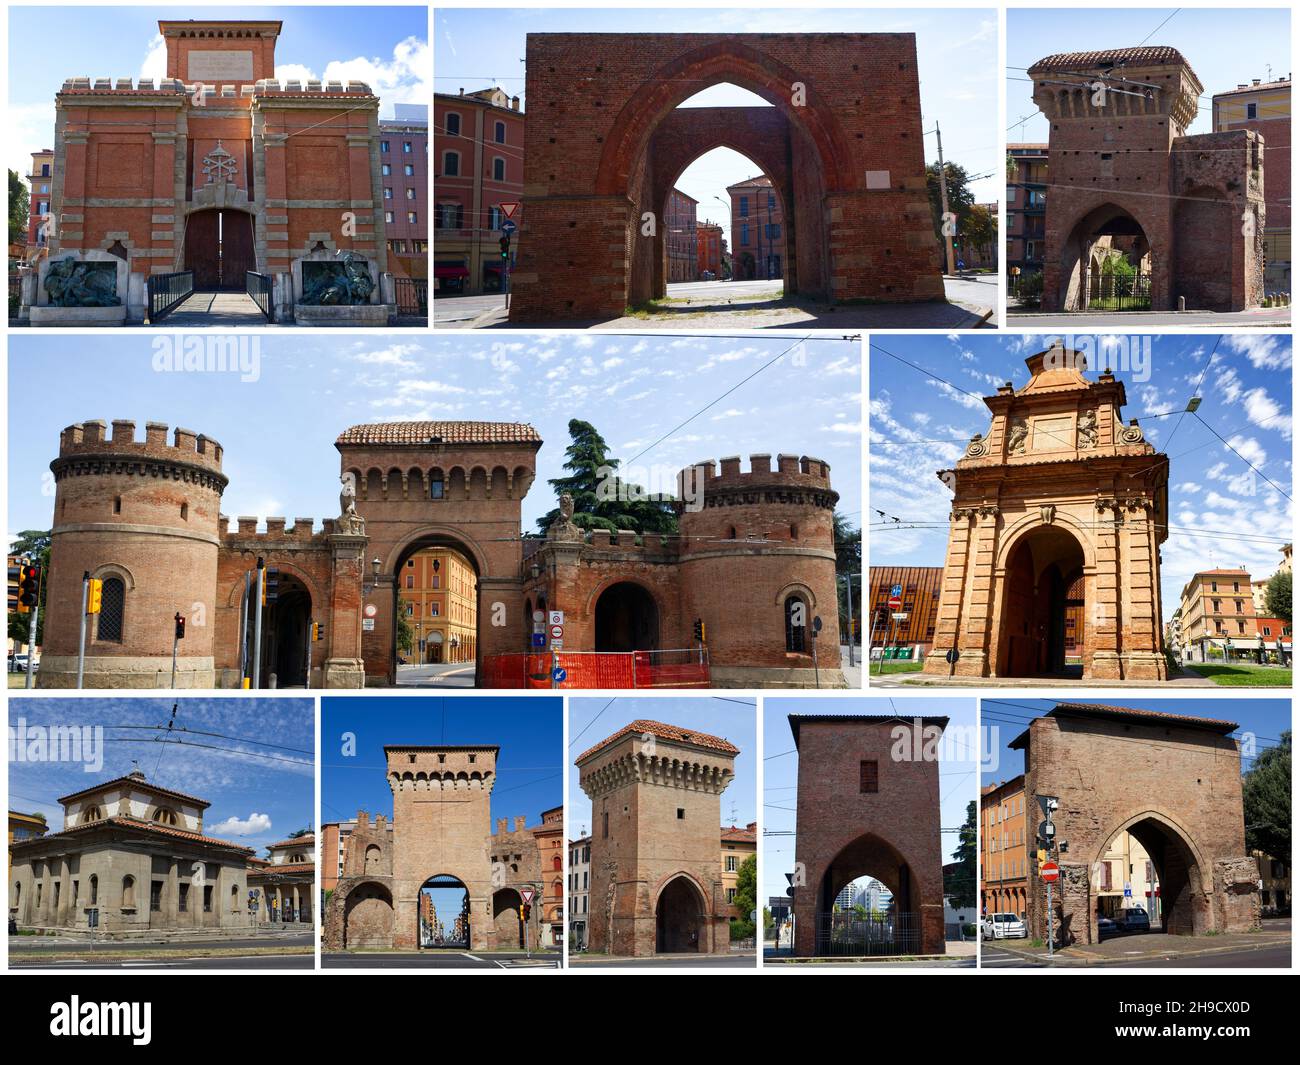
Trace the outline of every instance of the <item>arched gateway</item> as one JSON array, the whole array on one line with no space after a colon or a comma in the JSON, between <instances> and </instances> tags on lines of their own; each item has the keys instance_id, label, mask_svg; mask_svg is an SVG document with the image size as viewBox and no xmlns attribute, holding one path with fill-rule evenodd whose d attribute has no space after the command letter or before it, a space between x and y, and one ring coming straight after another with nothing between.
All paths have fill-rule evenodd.
<instances>
[{"instance_id":1,"label":"arched gateway","mask_svg":"<svg viewBox=\"0 0 1300 1065\"><path fill-rule=\"evenodd\" d=\"M1042 798L1059 800L1053 816L1059 846L1060 879L1054 892L1054 930L1058 945L1099 943L1100 863L1114 837L1126 830L1149 855L1157 888L1151 930L1187 936L1248 931L1259 924L1258 862L1246 853L1239 745L1230 735L1238 725L1219 719L1092 704L1063 703L1033 722L1009 747L1024 751L1028 834L1036 832ZM1029 938L1046 939L1046 893L1031 846L1027 897Z\"/></svg>"},{"instance_id":2,"label":"arched gateway","mask_svg":"<svg viewBox=\"0 0 1300 1065\"><path fill-rule=\"evenodd\" d=\"M1160 546L1168 535L1168 458L1146 442L1135 419L1123 425L1124 385L1107 369L1093 382L1085 378L1086 356L1058 345L1027 358L1031 380L1018 391L1009 382L985 400L993 418L987 434L973 438L955 468L938 474L954 491L949 542L934 643L925 665L926 673L963 677L1071 676L1086 679L1165 679L1167 670L1161 637Z\"/></svg>"},{"instance_id":3,"label":"arched gateway","mask_svg":"<svg viewBox=\"0 0 1300 1065\"><path fill-rule=\"evenodd\" d=\"M646 215L659 219L671 183L695 156L724 145L758 162L772 178L787 211L786 290L829 299L942 300L944 287L936 266L926 190L915 41L913 34L583 34L529 34L526 59L528 114L520 261L513 277L513 322L619 316L628 304L664 295L663 225L647 228ZM704 89L725 82L752 91L774 107L677 109L680 103Z\"/></svg>"}]
</instances>

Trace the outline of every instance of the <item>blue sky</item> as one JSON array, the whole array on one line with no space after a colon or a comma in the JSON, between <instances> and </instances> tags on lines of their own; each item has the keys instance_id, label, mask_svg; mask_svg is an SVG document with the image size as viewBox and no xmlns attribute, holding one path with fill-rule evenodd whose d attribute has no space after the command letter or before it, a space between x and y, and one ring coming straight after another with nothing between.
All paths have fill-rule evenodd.
<instances>
[{"instance_id":1,"label":"blue sky","mask_svg":"<svg viewBox=\"0 0 1300 1065\"><path fill-rule=\"evenodd\" d=\"M1047 141L1048 125L1032 100L1032 86L1026 77L1026 68L1052 54L1134 47L1144 42L1151 46L1169 46L1178 49L1196 73L1204 88L1198 117L1188 129L1188 134L1212 133L1211 96L1257 79L1277 80L1291 73L1289 11L1285 6L1271 9L1221 8L1182 8L1165 23L1174 8L1134 8L1122 6L1081 9L1053 8L1047 9L1009 8L1007 14L1007 137L1010 142L1042 143ZM1018 120L1027 115L1034 116L1022 125Z\"/></svg>"},{"instance_id":2,"label":"blue sky","mask_svg":"<svg viewBox=\"0 0 1300 1065\"><path fill-rule=\"evenodd\" d=\"M688 697L644 698L570 698L569 703L569 748L566 760L569 776L568 836L572 840L591 833L591 802L579 786L579 772L572 760L635 720L649 720L694 729L725 738L740 750L734 761L735 778L721 796L721 823L743 826L756 821L756 710L754 700L737 697L695 698Z\"/></svg>"},{"instance_id":3,"label":"blue sky","mask_svg":"<svg viewBox=\"0 0 1300 1065\"><path fill-rule=\"evenodd\" d=\"M563 738L562 699L549 697L388 697L324 698L321 702L321 809L324 822L352 819L360 809L392 817L392 795L386 780L385 745L498 745L497 783L491 795L492 818L526 816L529 828L539 824L541 812L563 804ZM350 753L345 752L346 733L355 738Z\"/></svg>"},{"instance_id":4,"label":"blue sky","mask_svg":"<svg viewBox=\"0 0 1300 1065\"><path fill-rule=\"evenodd\" d=\"M253 848L265 858L265 847L300 829L314 827L314 701L306 699L230 698L181 698L172 733L193 746L159 742L173 711L171 699L10 699L9 708L10 738L20 719L30 726L103 727L102 769L87 773L84 762L58 761L35 763L14 760L11 748L9 766L9 801L12 809L44 813L52 832L62 828L63 811L56 798L131 773L135 759L151 782L210 802L204 817L205 834ZM164 726L162 731L151 728L122 728L113 726ZM182 729L219 735L183 735Z\"/></svg>"},{"instance_id":5,"label":"blue sky","mask_svg":"<svg viewBox=\"0 0 1300 1065\"><path fill-rule=\"evenodd\" d=\"M1123 418L1138 417L1148 441L1170 456L1170 536L1162 548L1162 591L1166 621L1178 604L1181 589L1193 573L1213 567L1245 566L1256 580L1272 575L1281 560L1280 547L1293 539L1292 488L1291 392L1292 348L1290 337L1253 333L1220 336L1165 334L1148 338L1119 338L1121 343L1150 339L1149 360L1131 359L1114 367L1128 394ZM882 522L877 510L901 519L937 523L932 528L872 528L868 548L871 565L941 566L945 560L951 494L934 473L952 467L972 435L989 431L989 412L982 399L1007 380L1022 388L1028 380L1025 358L1047 347L1049 338L1035 335L992 337L951 335L945 339L902 334L880 338L871 355L869 413L869 490L871 522ZM1184 409L1206 364L1199 415L1283 491L1273 488L1193 417L1161 414ZM1113 336L1077 336L1075 346L1116 351ZM946 380L946 385L882 353L883 349Z\"/></svg>"},{"instance_id":6,"label":"blue sky","mask_svg":"<svg viewBox=\"0 0 1300 1065\"><path fill-rule=\"evenodd\" d=\"M789 452L828 461L842 512L856 525L861 519L861 346L857 341L814 340L798 346L791 337L579 336L555 333L514 337L304 334L288 331L245 337L255 373L156 370L155 344L170 345L169 334L78 336L10 337L10 529L49 528L53 500L48 468L62 427L89 419L135 418L139 440L149 419L192 428L222 442L228 485L221 507L228 516L336 516L340 459L333 442L348 425L393 419L529 421L543 437L537 480L523 503L525 530L556 503L546 479L561 476L571 417L591 421L625 463L641 484L655 491L675 491L675 471L697 461L741 454ZM16 382L45 379L55 366L60 387L42 390L40 403L23 403ZM650 445L707 405L721 399L660 445ZM739 383L787 349L791 351L745 384Z\"/></svg>"},{"instance_id":7,"label":"blue sky","mask_svg":"<svg viewBox=\"0 0 1300 1065\"><path fill-rule=\"evenodd\" d=\"M1289 701L1276 699L1230 698L1217 694L1209 699L1133 699L1126 696L1121 703L1109 704L1104 700L1087 700L1103 705L1117 705L1156 712L1208 717L1237 723L1240 727L1231 734L1243 743L1242 771L1251 768L1253 756L1268 748L1277 746L1281 733L1291 727L1291 709ZM1024 732L1033 718L1043 715L1055 707L1058 701L1006 695L981 699L981 722L990 733L985 743L991 753L998 753L998 760L984 767L981 777L981 786L1003 782L1024 772L1024 752L1019 750L1008 750L1007 745Z\"/></svg>"},{"instance_id":8,"label":"blue sky","mask_svg":"<svg viewBox=\"0 0 1300 1065\"><path fill-rule=\"evenodd\" d=\"M944 134L945 159L963 165L971 175L993 172L989 178L972 185L979 202L1001 201L1004 169L999 161L996 115L997 17L993 9L766 9L750 5L727 9L683 9L667 15L663 9L437 9L435 13L435 85L438 92L475 91L495 82L512 95L524 95L525 35L531 32L914 32L917 36L923 128L932 131L937 120ZM725 187L760 172L749 159L729 149L716 149L688 168L677 186L701 202L697 217L730 226L729 210L714 198L726 198ZM755 106L767 102L735 85L719 85L690 98L689 106ZM937 161L936 138L926 135L927 162Z\"/></svg>"},{"instance_id":9,"label":"blue sky","mask_svg":"<svg viewBox=\"0 0 1300 1065\"><path fill-rule=\"evenodd\" d=\"M765 698L764 703L764 833L761 863L762 887L759 895L764 906L768 898L784 894L788 885L785 877L795 862L797 837L767 834L796 829L798 757L788 719L789 714L900 714L906 716L947 716L950 721L939 749L941 828L958 830L965 822L967 804L977 799L978 748L972 745L976 724L974 699L937 698L862 698L828 700L808 698ZM956 831L942 833L943 861L949 863L959 840Z\"/></svg>"},{"instance_id":10,"label":"blue sky","mask_svg":"<svg viewBox=\"0 0 1300 1065\"><path fill-rule=\"evenodd\" d=\"M213 19L281 20L284 24L276 47L277 77L363 80L381 96L381 117L392 117L393 102L428 104L432 87L426 5L378 7L308 6L114 6L59 7L54 15L49 5L9 7L9 135L7 142L7 166L26 176L32 151L53 146L54 97L67 77L158 78L165 76L165 52L157 27L158 20ZM58 24L57 38L50 37L54 22Z\"/></svg>"}]
</instances>

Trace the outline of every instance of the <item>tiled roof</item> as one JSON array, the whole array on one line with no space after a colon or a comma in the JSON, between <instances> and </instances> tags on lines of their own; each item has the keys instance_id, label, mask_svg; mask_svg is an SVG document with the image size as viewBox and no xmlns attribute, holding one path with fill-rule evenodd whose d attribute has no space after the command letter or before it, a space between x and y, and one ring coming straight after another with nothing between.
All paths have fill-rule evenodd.
<instances>
[{"instance_id":1,"label":"tiled roof","mask_svg":"<svg viewBox=\"0 0 1300 1065\"><path fill-rule=\"evenodd\" d=\"M128 775L119 777L58 798L57 801L62 804L82 796L104 790L120 784L152 791L186 801L205 809L211 805L205 800L154 784Z\"/></svg>"},{"instance_id":2,"label":"tiled roof","mask_svg":"<svg viewBox=\"0 0 1300 1065\"><path fill-rule=\"evenodd\" d=\"M639 719L632 722L583 753L575 761L580 762L601 749L631 734L649 734L660 739L698 746L733 755L740 753L739 749L723 738L681 727L650 720Z\"/></svg>"},{"instance_id":3,"label":"tiled roof","mask_svg":"<svg viewBox=\"0 0 1300 1065\"><path fill-rule=\"evenodd\" d=\"M262 863L249 869L250 874L255 875L292 874L311 872L315 873L315 862L280 864Z\"/></svg>"},{"instance_id":4,"label":"tiled roof","mask_svg":"<svg viewBox=\"0 0 1300 1065\"><path fill-rule=\"evenodd\" d=\"M1227 736L1238 727L1238 723L1212 718L1167 713L1128 707L1086 703L1061 702L1044 716L1071 715L1134 721L1155 725L1166 724L1210 731ZM1027 729L1008 744L1009 749L1025 749L1031 731Z\"/></svg>"},{"instance_id":5,"label":"tiled roof","mask_svg":"<svg viewBox=\"0 0 1300 1065\"><path fill-rule=\"evenodd\" d=\"M743 828L736 826L723 826L721 830L721 842L756 843L756 830L752 827Z\"/></svg>"},{"instance_id":6,"label":"tiled roof","mask_svg":"<svg viewBox=\"0 0 1300 1065\"><path fill-rule=\"evenodd\" d=\"M32 843L105 827L120 827L159 834L171 837L245 852L251 857L254 853L253 849L228 841L180 829L140 820L136 818L116 815L62 830L25 842Z\"/></svg>"},{"instance_id":7,"label":"tiled roof","mask_svg":"<svg viewBox=\"0 0 1300 1065\"><path fill-rule=\"evenodd\" d=\"M314 834L307 835L285 840L268 845L268 849L285 846L295 845L306 846L314 846L315 840Z\"/></svg>"},{"instance_id":8,"label":"tiled roof","mask_svg":"<svg viewBox=\"0 0 1300 1065\"><path fill-rule=\"evenodd\" d=\"M531 425L520 423L485 422L469 421L439 422L424 421L420 422L388 422L363 424L350 427L337 438L336 444L379 445L408 445L438 442L458 444L515 443L541 443L541 438Z\"/></svg>"},{"instance_id":9,"label":"tiled roof","mask_svg":"<svg viewBox=\"0 0 1300 1065\"><path fill-rule=\"evenodd\" d=\"M1220 92L1214 94L1215 98L1264 91L1269 91L1285 87L1289 89L1292 83L1289 79L1258 84L1251 84Z\"/></svg>"},{"instance_id":10,"label":"tiled roof","mask_svg":"<svg viewBox=\"0 0 1300 1065\"><path fill-rule=\"evenodd\" d=\"M1028 69L1028 73L1052 70L1094 69L1123 65L1135 67L1148 65L1181 64L1186 65L1186 61L1178 50L1167 46L1146 46L1142 47L1058 54L1040 59Z\"/></svg>"}]
</instances>

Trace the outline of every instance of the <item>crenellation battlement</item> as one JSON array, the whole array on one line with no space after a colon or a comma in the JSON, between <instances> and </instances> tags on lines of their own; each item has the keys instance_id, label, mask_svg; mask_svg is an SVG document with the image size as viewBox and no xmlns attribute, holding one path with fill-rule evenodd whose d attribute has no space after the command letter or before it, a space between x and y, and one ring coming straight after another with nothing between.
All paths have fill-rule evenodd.
<instances>
[{"instance_id":1,"label":"crenellation battlement","mask_svg":"<svg viewBox=\"0 0 1300 1065\"><path fill-rule=\"evenodd\" d=\"M150 421L145 424L144 440L136 439L136 421L129 419L113 419L110 432L104 420L90 420L68 426L60 433L59 459L94 455L125 458L154 457L159 459L182 460L190 464L197 464L219 472L221 468L223 450L219 442L196 431L176 426L169 444L167 423Z\"/></svg>"},{"instance_id":2,"label":"crenellation battlement","mask_svg":"<svg viewBox=\"0 0 1300 1065\"><path fill-rule=\"evenodd\" d=\"M678 498L697 498L699 488L705 492L736 487L774 487L783 485L830 488L830 465L823 460L814 457L783 453L776 456L776 469L772 468L772 454L758 453L749 455L749 472L743 470L741 456L729 456L716 460L703 460L681 471L678 477Z\"/></svg>"},{"instance_id":3,"label":"crenellation battlement","mask_svg":"<svg viewBox=\"0 0 1300 1065\"><path fill-rule=\"evenodd\" d=\"M253 541L260 543L310 543L322 540L328 536L332 530L333 519L326 519L319 530L315 528L315 519L311 517L294 517L290 525L288 517L272 516L265 519L265 529L258 531L263 521L256 516L241 515L235 519L236 529L230 530L230 517L222 514L219 520L223 540L229 544Z\"/></svg>"}]
</instances>

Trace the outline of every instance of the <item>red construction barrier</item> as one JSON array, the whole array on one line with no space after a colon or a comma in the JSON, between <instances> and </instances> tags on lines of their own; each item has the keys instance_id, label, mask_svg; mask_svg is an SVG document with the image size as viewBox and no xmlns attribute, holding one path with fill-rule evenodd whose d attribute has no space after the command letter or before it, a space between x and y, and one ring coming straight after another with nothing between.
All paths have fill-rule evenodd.
<instances>
[{"instance_id":1,"label":"red construction barrier","mask_svg":"<svg viewBox=\"0 0 1300 1065\"><path fill-rule=\"evenodd\" d=\"M565 679L555 686L566 689L625 689L665 687L682 688L706 688L710 686L710 674L707 654L695 649L622 653L584 652L528 653L483 656L482 671L483 687L502 689L550 689L553 664L565 670Z\"/></svg>"}]
</instances>

